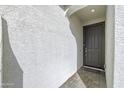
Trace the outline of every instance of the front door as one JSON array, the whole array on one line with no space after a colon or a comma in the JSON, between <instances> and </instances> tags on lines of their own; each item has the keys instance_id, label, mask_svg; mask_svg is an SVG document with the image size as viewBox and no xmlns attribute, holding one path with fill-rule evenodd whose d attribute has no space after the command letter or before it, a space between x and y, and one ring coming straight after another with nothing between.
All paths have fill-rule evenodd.
<instances>
[{"instance_id":1,"label":"front door","mask_svg":"<svg viewBox=\"0 0 124 93\"><path fill-rule=\"evenodd\" d=\"M84 56L84 60L83 65L86 66L93 67L95 68L104 69L105 57L105 22L101 22L99 23L98 23L86 26L83 27L83 33L84 31L83 36L83 42Z\"/></svg>"}]
</instances>

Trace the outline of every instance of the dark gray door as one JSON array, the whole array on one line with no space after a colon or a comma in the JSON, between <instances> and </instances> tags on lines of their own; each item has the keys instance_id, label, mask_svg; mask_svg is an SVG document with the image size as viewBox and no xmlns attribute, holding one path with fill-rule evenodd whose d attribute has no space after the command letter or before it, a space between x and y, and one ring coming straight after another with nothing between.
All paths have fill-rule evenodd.
<instances>
[{"instance_id":1,"label":"dark gray door","mask_svg":"<svg viewBox=\"0 0 124 93\"><path fill-rule=\"evenodd\" d=\"M99 23L86 26L84 26L83 31L84 31L83 36L84 36L83 40L84 39L83 43L84 47L83 45L84 49L84 60L83 64L84 66L88 66L97 68L104 69L105 57L105 23L103 22L101 22Z\"/></svg>"}]
</instances>

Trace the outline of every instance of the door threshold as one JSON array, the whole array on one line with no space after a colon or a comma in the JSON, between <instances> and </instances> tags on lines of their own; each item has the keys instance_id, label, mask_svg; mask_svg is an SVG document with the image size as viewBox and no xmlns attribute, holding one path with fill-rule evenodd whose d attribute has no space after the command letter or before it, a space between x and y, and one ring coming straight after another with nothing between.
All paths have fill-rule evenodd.
<instances>
[{"instance_id":1,"label":"door threshold","mask_svg":"<svg viewBox=\"0 0 124 93\"><path fill-rule=\"evenodd\" d=\"M86 68L99 71L104 72L105 72L105 70L93 67L85 66L82 67Z\"/></svg>"}]
</instances>

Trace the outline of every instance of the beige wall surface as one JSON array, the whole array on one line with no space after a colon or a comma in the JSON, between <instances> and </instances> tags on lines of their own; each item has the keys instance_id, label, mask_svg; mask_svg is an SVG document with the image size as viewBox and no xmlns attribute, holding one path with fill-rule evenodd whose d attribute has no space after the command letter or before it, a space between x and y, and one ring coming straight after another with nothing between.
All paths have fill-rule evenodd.
<instances>
[{"instance_id":1,"label":"beige wall surface","mask_svg":"<svg viewBox=\"0 0 124 93\"><path fill-rule=\"evenodd\" d=\"M76 53L77 57L77 68L78 70L81 66L82 68L83 62L83 29L82 24L80 20L76 14L74 14L69 17L70 25L70 26L72 33L74 36L76 40L77 50L77 55Z\"/></svg>"},{"instance_id":2,"label":"beige wall surface","mask_svg":"<svg viewBox=\"0 0 124 93\"><path fill-rule=\"evenodd\" d=\"M105 38L105 65L106 77L107 87L113 87L113 80L114 76L113 78L114 63L114 33L115 29L114 31L115 23L114 25L115 20L114 22L115 19L114 14L114 6L107 6L106 19L106 23Z\"/></svg>"}]
</instances>

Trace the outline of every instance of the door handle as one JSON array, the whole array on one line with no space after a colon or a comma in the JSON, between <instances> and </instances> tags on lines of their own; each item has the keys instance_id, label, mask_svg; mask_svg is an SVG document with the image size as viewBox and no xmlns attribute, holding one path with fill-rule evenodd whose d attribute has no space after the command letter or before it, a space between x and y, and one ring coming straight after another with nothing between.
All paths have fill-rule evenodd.
<instances>
[{"instance_id":1,"label":"door handle","mask_svg":"<svg viewBox=\"0 0 124 93\"><path fill-rule=\"evenodd\" d=\"M85 56L87 56L87 48L85 48Z\"/></svg>"}]
</instances>

